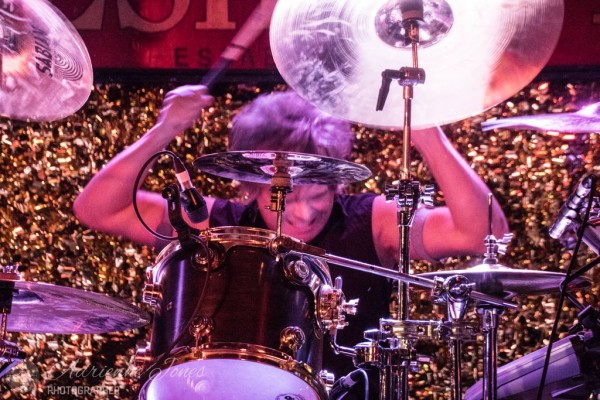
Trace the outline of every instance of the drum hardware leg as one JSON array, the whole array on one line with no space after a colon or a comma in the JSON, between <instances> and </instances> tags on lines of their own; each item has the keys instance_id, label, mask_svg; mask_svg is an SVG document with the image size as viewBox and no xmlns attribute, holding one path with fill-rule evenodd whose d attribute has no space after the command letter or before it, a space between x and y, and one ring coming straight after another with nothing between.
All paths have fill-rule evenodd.
<instances>
[{"instance_id":1,"label":"drum hardware leg","mask_svg":"<svg viewBox=\"0 0 600 400\"><path fill-rule=\"evenodd\" d=\"M424 361L430 361L427 357L419 356L413 346L413 339L388 338L386 342L381 342L378 350L380 369L380 391L379 400L398 399L408 395L407 389L402 386L404 380L408 386L408 374L418 372L418 363ZM406 320L398 322L411 322Z\"/></svg>"},{"instance_id":2,"label":"drum hardware leg","mask_svg":"<svg viewBox=\"0 0 600 400\"><path fill-rule=\"evenodd\" d=\"M442 297L446 300L448 313L448 318L450 325L460 325L465 315L471 292L476 284L470 283L468 279L461 275L454 275L442 281L441 278L436 278L437 282L441 283L441 287L436 288L440 292L433 295L438 298ZM461 362L462 356L461 347L462 347L460 334L458 337L454 333L450 339L449 346L451 358L451 396L452 400L462 400L461 381Z\"/></svg>"},{"instance_id":3,"label":"drum hardware leg","mask_svg":"<svg viewBox=\"0 0 600 400\"><path fill-rule=\"evenodd\" d=\"M496 400L497 396L497 337L499 317L505 309L486 305L482 307L478 308L478 313L482 315L482 331L484 334L484 356L483 387L483 400Z\"/></svg>"},{"instance_id":4,"label":"drum hardware leg","mask_svg":"<svg viewBox=\"0 0 600 400\"><path fill-rule=\"evenodd\" d=\"M289 326L281 330L280 335L280 341L279 350L289 355L293 358L296 359L298 349L302 347L306 341L306 336L302 329L296 326Z\"/></svg>"},{"instance_id":5,"label":"drum hardware leg","mask_svg":"<svg viewBox=\"0 0 600 400\"><path fill-rule=\"evenodd\" d=\"M451 400L462 400L462 394L461 387L462 389L461 372L462 346L461 340L456 339L451 339L449 343L449 348L451 359Z\"/></svg>"},{"instance_id":6,"label":"drum hardware leg","mask_svg":"<svg viewBox=\"0 0 600 400\"><path fill-rule=\"evenodd\" d=\"M449 339L449 343L451 358L451 395L452 400L458 400L463 398L462 391L461 363L462 361L462 343L466 341L475 341L479 332L479 329L464 322L456 320L445 324L449 332L445 336Z\"/></svg>"}]
</instances>

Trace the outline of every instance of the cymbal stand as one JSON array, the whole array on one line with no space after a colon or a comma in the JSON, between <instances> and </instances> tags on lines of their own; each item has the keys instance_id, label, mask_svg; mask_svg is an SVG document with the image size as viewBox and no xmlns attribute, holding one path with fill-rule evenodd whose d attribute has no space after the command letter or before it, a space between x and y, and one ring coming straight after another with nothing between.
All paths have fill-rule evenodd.
<instances>
[{"instance_id":1,"label":"cymbal stand","mask_svg":"<svg viewBox=\"0 0 600 400\"><path fill-rule=\"evenodd\" d=\"M497 396L497 339L499 318L503 313L505 308L496 304L491 304L483 302L476 307L478 312L482 317L482 331L484 334L484 344L483 400L496 400ZM501 239L496 239L492 232L492 196L490 192L488 199L488 234L485 239L486 253L482 264L494 265L498 264L498 253L504 254L509 241L512 239L512 234L507 234Z\"/></svg>"},{"instance_id":2,"label":"cymbal stand","mask_svg":"<svg viewBox=\"0 0 600 400\"><path fill-rule=\"evenodd\" d=\"M423 7L422 3L414 9L406 10L406 17L402 22L412 45L412 52L413 64L412 68L403 67L399 70L386 70L382 72L382 85L380 89L376 110L382 110L388 93L391 80L397 80L403 88L404 108L403 148L403 157L399 183L397 187L386 190L387 200L396 199L398 208L398 223L400 234L398 270L408 275L410 268L410 255L409 250L410 228L420 199L421 191L420 183L412 179L410 171L411 159L410 155L411 133L412 102L415 85L423 83L425 78L425 72L418 67L419 22L423 21ZM382 369L380 376L380 383L381 387L380 400L391 399L408 399L408 369L407 362L392 361L403 358L391 355L385 358L389 361ZM409 303L408 284L399 281L397 296L398 302L396 313L399 320L407 320L409 316ZM393 354L396 350L394 344L389 350ZM403 341L399 341L399 346L404 347Z\"/></svg>"},{"instance_id":3,"label":"cymbal stand","mask_svg":"<svg viewBox=\"0 0 600 400\"><path fill-rule=\"evenodd\" d=\"M7 328L7 321L8 315L11 311L14 294L16 291L15 286L15 282L21 279L20 274L18 275L16 266L11 265L0 268L0 306L1 318L0 333L1 337L0 342L0 362L4 363L0 368L0 378L7 373L15 366L24 360L26 356L24 352L15 344L6 340Z\"/></svg>"},{"instance_id":4,"label":"cymbal stand","mask_svg":"<svg viewBox=\"0 0 600 400\"><path fill-rule=\"evenodd\" d=\"M465 340L472 340L474 336L473 330L462 322L466 312L466 308L475 284L469 282L467 278L461 275L454 275L443 281L443 292L439 294L434 292L434 298L438 298L442 297L447 303L447 307L450 332L447 335L449 339L451 360L451 400L462 400L461 381L462 341Z\"/></svg>"},{"instance_id":5,"label":"cymbal stand","mask_svg":"<svg viewBox=\"0 0 600 400\"><path fill-rule=\"evenodd\" d=\"M274 171L271 184L271 195L270 204L268 208L272 211L277 213L276 233L280 237L282 233L282 221L283 213L285 210L285 201L287 193L292 192L293 190L293 182L289 171L294 162L278 155L273 161Z\"/></svg>"},{"instance_id":6,"label":"cymbal stand","mask_svg":"<svg viewBox=\"0 0 600 400\"><path fill-rule=\"evenodd\" d=\"M410 368L419 360L415 352L410 347L416 338L426 337L431 338L449 338L454 349L453 358L454 379L453 400L460 400L460 375L461 341L475 339L475 331L469 326L461 321L469 298L479 302L502 309L516 309L517 305L497 297L471 290L472 286L465 277L458 275L446 279L435 277L433 280L329 254L323 250L289 237L279 237L274 239L270 247L274 255L287 254L308 255L339 266L431 289L434 297L448 301L448 314L451 321L443 326L438 322L380 319L380 329L365 332L366 341L352 348L337 345L335 334L331 343L336 353L352 357L356 366L368 365L379 368L381 372L388 379L395 376L393 368ZM342 304L341 312L346 311L346 305ZM382 390L388 387L383 385ZM387 391L386 396L391 394Z\"/></svg>"}]
</instances>

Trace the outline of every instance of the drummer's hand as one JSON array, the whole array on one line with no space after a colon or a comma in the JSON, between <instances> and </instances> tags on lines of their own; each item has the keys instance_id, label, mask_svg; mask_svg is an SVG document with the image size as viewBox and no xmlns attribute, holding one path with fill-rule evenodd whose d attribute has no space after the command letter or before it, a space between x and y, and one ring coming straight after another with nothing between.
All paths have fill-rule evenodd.
<instances>
[{"instance_id":1,"label":"drummer's hand","mask_svg":"<svg viewBox=\"0 0 600 400\"><path fill-rule=\"evenodd\" d=\"M162 128L174 136L180 133L184 130L192 126L195 121L201 116L202 109L212 104L214 99L208 92L207 87L203 85L185 85L172 90L165 95L164 101L158 119L158 123Z\"/></svg>"}]
</instances>

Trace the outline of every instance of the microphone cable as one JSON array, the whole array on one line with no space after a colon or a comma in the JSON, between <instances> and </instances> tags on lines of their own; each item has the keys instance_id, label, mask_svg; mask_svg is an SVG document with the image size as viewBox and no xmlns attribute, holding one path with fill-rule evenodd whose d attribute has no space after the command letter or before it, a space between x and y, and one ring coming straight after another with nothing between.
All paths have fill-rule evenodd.
<instances>
[{"instance_id":1,"label":"microphone cable","mask_svg":"<svg viewBox=\"0 0 600 400\"><path fill-rule=\"evenodd\" d=\"M154 161L154 159L162 155L167 155L171 156L175 160L179 158L171 151L167 150L163 150L156 153L149 158L143 165L140 169L136 178L133 189L133 193L132 200L133 206L136 216L145 229L151 234L156 237L163 240L170 241L176 240L179 238L176 236L169 236L163 235L157 232L147 225L147 224L142 217L138 207L137 201L137 197L138 187L140 183L142 177L150 163Z\"/></svg>"}]
</instances>

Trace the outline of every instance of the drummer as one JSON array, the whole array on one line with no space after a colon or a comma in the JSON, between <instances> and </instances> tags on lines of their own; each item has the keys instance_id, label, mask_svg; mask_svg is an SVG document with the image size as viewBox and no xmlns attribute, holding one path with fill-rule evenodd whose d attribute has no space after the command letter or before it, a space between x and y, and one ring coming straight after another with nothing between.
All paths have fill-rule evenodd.
<instances>
[{"instance_id":1,"label":"drummer","mask_svg":"<svg viewBox=\"0 0 600 400\"><path fill-rule=\"evenodd\" d=\"M300 185L288 194L282 224L282 233L325 249L330 254L391 268L397 261L399 250L399 234L396 203L371 193L344 195L336 187L321 185ZM86 186L74 203L74 212L82 223L93 229L120 236L159 250L167 244L149 233L138 221L132 203L132 192L137 173L150 157L161 150L197 120L202 109L211 105L213 100L204 86L189 85L177 88L167 93L156 124L141 138L112 159ZM418 208L410 232L411 258L433 261L450 256L476 255L485 253L483 240L487 233L488 197L489 189L454 148L439 128L413 130L413 144L423 157L444 195L446 206L430 209ZM341 159L350 157L354 136L349 123L332 117L311 106L291 91L262 95L240 111L233 120L229 140L229 150L273 150L309 153ZM378 327L378 318L387 317L390 291L386 279L361 272L330 266L333 277L342 275L345 298L360 298L358 316L349 317L350 325L339 333L338 343L352 347L362 340L364 330ZM270 204L270 185L243 183L244 203L207 197L209 217L206 221L192 225L199 229L212 227L241 225L276 230L276 213L265 208ZM166 202L160 194L139 190L137 196L138 206L147 224L162 235L172 236L175 232L169 221ZM507 222L498 202L493 200L494 233L498 238L507 231ZM337 378L353 369L351 360L344 359L345 366L335 369ZM330 369L331 355L326 354L324 366Z\"/></svg>"}]
</instances>

